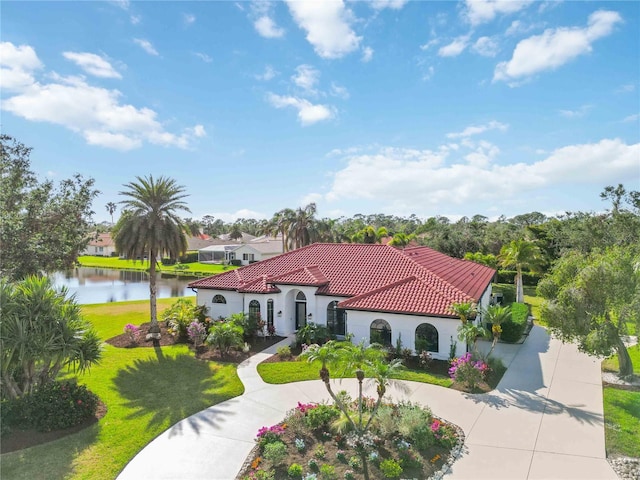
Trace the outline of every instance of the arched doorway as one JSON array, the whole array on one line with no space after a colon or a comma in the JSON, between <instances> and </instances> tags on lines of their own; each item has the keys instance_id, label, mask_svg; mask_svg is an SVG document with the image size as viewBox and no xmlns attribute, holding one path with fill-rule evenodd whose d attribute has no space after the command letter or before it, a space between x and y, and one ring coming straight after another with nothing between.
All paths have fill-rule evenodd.
<instances>
[{"instance_id":1,"label":"arched doorway","mask_svg":"<svg viewBox=\"0 0 640 480\"><path fill-rule=\"evenodd\" d=\"M299 292L296 296L295 305L295 329L298 330L306 325L307 314L307 310L306 297L303 292Z\"/></svg>"}]
</instances>

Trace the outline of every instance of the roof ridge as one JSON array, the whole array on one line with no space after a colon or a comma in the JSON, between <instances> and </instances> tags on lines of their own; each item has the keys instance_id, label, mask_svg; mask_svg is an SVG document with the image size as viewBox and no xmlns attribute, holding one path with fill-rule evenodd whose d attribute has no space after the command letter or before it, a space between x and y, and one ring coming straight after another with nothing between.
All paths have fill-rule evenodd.
<instances>
[{"instance_id":1,"label":"roof ridge","mask_svg":"<svg viewBox=\"0 0 640 480\"><path fill-rule=\"evenodd\" d=\"M416 280L426 284L427 283L420 279L415 275L410 275L406 277L395 281L377 288L349 298L340 303L347 303L369 297L370 296L375 295L382 291L384 291L409 282Z\"/></svg>"}]
</instances>

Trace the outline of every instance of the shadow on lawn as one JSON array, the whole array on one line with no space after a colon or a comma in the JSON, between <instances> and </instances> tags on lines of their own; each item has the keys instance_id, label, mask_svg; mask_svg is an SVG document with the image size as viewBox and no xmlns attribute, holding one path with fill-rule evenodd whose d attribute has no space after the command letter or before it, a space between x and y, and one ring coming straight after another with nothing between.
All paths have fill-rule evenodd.
<instances>
[{"instance_id":1,"label":"shadow on lawn","mask_svg":"<svg viewBox=\"0 0 640 480\"><path fill-rule=\"evenodd\" d=\"M193 414L234 396L233 391L226 390L229 380L222 371L212 373L209 362L199 361L189 355L185 354L174 357L164 357L161 347L155 347L157 359L137 360L131 365L120 371L114 380L114 384L119 393L126 401L123 405L133 412L127 418L135 418L153 413L147 428L161 424L173 425L171 435L180 434L183 424L175 425L176 423ZM215 416L207 415L200 415L186 422L197 434L200 430L200 424L204 423L213 424L222 420L219 414Z\"/></svg>"}]
</instances>

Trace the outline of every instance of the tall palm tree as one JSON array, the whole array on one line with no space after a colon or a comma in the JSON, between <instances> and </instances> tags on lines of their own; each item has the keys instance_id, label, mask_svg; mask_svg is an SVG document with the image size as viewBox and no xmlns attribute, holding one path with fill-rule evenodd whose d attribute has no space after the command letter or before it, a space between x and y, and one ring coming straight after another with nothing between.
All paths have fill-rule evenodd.
<instances>
[{"instance_id":1,"label":"tall palm tree","mask_svg":"<svg viewBox=\"0 0 640 480\"><path fill-rule=\"evenodd\" d=\"M108 202L106 205L106 209L111 216L111 226L113 227L114 224L113 219L113 213L116 211L117 207L115 203L113 202Z\"/></svg>"},{"instance_id":2,"label":"tall palm tree","mask_svg":"<svg viewBox=\"0 0 640 480\"><path fill-rule=\"evenodd\" d=\"M303 208L297 208L291 223L289 225L288 237L290 246L293 250L304 246L309 245L315 241L317 237L316 220L315 216L316 212L316 203L311 203Z\"/></svg>"},{"instance_id":3,"label":"tall palm tree","mask_svg":"<svg viewBox=\"0 0 640 480\"><path fill-rule=\"evenodd\" d=\"M528 240L523 239L521 240L513 240L508 244L504 245L501 249L499 257L502 266L507 267L511 267L515 266L516 270L515 284L516 288L516 301L522 303L524 300L522 274L523 267L529 270L535 270L540 263L542 255L538 246L534 243Z\"/></svg>"},{"instance_id":4,"label":"tall palm tree","mask_svg":"<svg viewBox=\"0 0 640 480\"><path fill-rule=\"evenodd\" d=\"M151 327L149 333L149 338L160 339L160 330L157 319L156 296L156 267L158 257L166 255L176 259L187 250L184 221L178 216L177 211L190 211L183 199L188 196L184 191L184 187L176 184L175 180L162 176L156 179L151 175L147 177L136 177L137 182L129 182L123 186L127 189L118 193L128 199L119 202L124 205L125 212L115 227L115 241L118 251L133 259L149 257L149 275Z\"/></svg>"}]
</instances>

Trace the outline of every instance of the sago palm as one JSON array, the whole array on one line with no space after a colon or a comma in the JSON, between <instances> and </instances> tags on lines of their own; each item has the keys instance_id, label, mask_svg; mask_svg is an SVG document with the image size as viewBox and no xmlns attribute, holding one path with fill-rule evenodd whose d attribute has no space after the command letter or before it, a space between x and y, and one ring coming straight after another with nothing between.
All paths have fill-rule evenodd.
<instances>
[{"instance_id":1,"label":"sago palm","mask_svg":"<svg viewBox=\"0 0 640 480\"><path fill-rule=\"evenodd\" d=\"M177 215L179 211L191 212L183 200L186 196L184 187L179 185L172 179L162 176L156 179L151 175L148 177L136 177L138 182L131 182L124 185L126 189L119 193L127 198L120 202L124 208L124 212L115 228L115 243L119 252L133 259L148 257L149 265L150 312L151 327L148 338L160 339L160 330L157 319L156 294L156 268L158 257L166 255L175 259L187 250L184 221Z\"/></svg>"}]
</instances>

